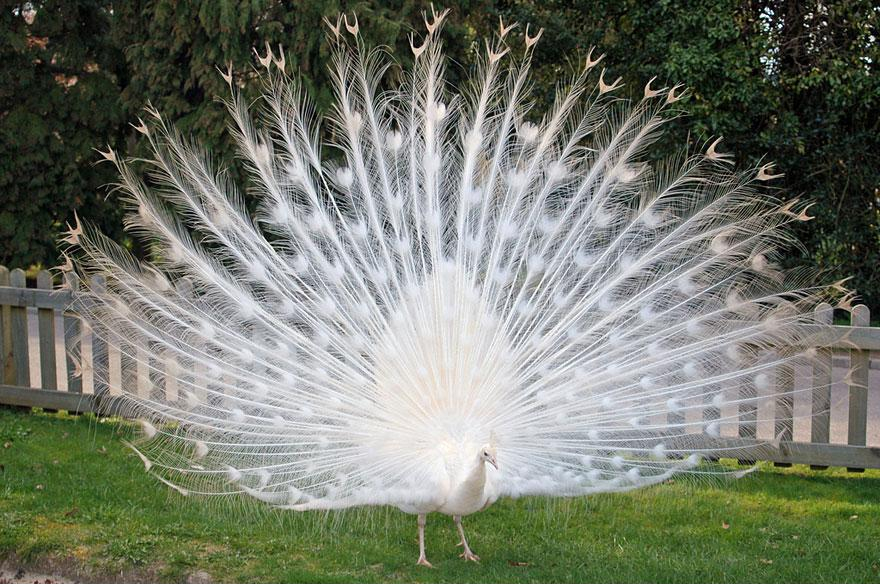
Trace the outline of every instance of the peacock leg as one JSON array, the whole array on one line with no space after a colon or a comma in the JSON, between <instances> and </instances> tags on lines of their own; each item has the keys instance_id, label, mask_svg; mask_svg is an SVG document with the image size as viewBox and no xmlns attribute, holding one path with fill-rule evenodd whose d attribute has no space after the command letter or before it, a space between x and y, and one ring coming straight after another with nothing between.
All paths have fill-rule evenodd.
<instances>
[{"instance_id":1,"label":"peacock leg","mask_svg":"<svg viewBox=\"0 0 880 584\"><path fill-rule=\"evenodd\" d=\"M480 557L473 553L468 544L464 533L461 521L461 516L454 516L453 518L459 533L461 540L460 545L463 545L464 551L459 555L467 561L471 561L480 562Z\"/></svg>"},{"instance_id":2,"label":"peacock leg","mask_svg":"<svg viewBox=\"0 0 880 584\"><path fill-rule=\"evenodd\" d=\"M418 524L419 544L419 557L416 564L428 567L433 567L431 563L427 561L425 551L425 542L424 540L425 536L426 514L419 514L417 520Z\"/></svg>"}]
</instances>

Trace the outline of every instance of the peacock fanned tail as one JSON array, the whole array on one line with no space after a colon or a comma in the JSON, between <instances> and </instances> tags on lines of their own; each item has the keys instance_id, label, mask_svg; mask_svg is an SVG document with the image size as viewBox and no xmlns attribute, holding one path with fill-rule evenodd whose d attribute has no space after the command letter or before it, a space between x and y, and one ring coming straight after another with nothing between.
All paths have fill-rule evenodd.
<instances>
[{"instance_id":1,"label":"peacock fanned tail","mask_svg":"<svg viewBox=\"0 0 880 584\"><path fill-rule=\"evenodd\" d=\"M809 315L826 292L808 277L781 270L781 249L793 243L788 226L808 218L804 203L777 201L762 184L773 176L770 164L738 171L716 141L700 151L653 163L652 149L684 90L647 85L639 102L624 101L593 58L561 85L547 114L537 115L529 99L529 67L539 34L513 43L507 28L489 42L469 82L454 88L444 81L445 60L438 34L446 12L429 16L427 35L412 45L414 64L390 90L386 73L396 65L384 50L365 48L354 20L332 23L334 105L323 119L271 49L260 60L265 90L256 108L249 106L228 69L231 126L257 211L248 213L241 188L150 107L137 128L153 153L137 170L109 150L104 156L119 168L119 188L131 210L126 226L148 244L155 261L145 263L89 226L75 228L67 238L86 288L76 296L75 307L122 360L100 379L125 400L127 413L142 420L144 434L134 445L151 473L183 493L244 493L278 506L299 509L376 505L419 506L444 488L450 445L492 442L498 452L497 496L569 496L630 489L663 481L674 474L726 472L700 463L706 457L754 459L773 444L795 415L779 388L789 386ZM741 423L771 427L766 438L732 439Z\"/></svg>"}]
</instances>

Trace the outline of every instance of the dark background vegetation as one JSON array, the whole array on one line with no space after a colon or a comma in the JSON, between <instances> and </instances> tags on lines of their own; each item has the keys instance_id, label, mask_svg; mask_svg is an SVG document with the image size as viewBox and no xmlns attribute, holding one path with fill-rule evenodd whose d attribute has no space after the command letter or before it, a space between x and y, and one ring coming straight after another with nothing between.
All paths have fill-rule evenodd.
<instances>
[{"instance_id":1,"label":"dark background vegetation","mask_svg":"<svg viewBox=\"0 0 880 584\"><path fill-rule=\"evenodd\" d=\"M497 27L499 17L545 28L535 62L535 97L539 104L551 101L555 81L569 72L594 44L603 53L610 80L623 75L628 94L639 97L644 82L657 75L659 84L685 83L692 95L683 105L690 115L676 123L658 148L673 152L723 134L723 151L734 153L741 166L771 159L786 176L775 183L782 197L805 197L815 202L815 220L805 224L798 233L805 250L791 250L790 265L811 264L826 272L828 281L849 276L861 299L880 314L880 83L877 76L880 9L873 0L714 0L645 2L641 0L437 0L453 10L444 33L452 82L463 77L484 39ZM356 11L367 43L389 45L404 66L411 58L407 34L424 31L421 14L428 2L406 0L345 2L325 0L281 1L61 0L5 3L0 20L0 263L14 268L58 263L57 236L76 211L124 242L118 198L106 187L115 180L111 164L97 164L95 148L109 145L122 154L137 155L141 146L131 125L147 101L226 162L234 157L223 108L214 98L227 92L215 67L232 61L239 81L254 92L252 47L283 44L291 68L302 73L319 107L330 104L326 68L328 49L321 17Z\"/></svg>"}]
</instances>

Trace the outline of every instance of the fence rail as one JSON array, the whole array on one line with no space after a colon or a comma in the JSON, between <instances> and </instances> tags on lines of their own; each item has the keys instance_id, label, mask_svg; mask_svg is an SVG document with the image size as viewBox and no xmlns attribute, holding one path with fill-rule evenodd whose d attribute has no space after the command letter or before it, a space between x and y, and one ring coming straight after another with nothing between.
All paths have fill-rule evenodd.
<instances>
[{"instance_id":1,"label":"fence rail","mask_svg":"<svg viewBox=\"0 0 880 584\"><path fill-rule=\"evenodd\" d=\"M769 428L771 440L760 439L756 412L742 412L740 425L729 435L706 439L708 447L728 449L768 442L775 447L761 449L761 459L785 466L795 463L809 464L816 468L843 466L854 472L867 468L880 468L880 374L869 375L880 366L880 338L880 327L871 327L869 309L862 304L852 309L850 326L832 325L832 307L824 303L816 309L816 325L804 325L805 341L797 349L815 351L812 369L800 373L802 387L812 387L812 392L794 392L794 371L779 375L783 387L774 409L789 419L795 411L794 427L777 424ZM112 415L118 414L120 388L125 384L128 391L149 392L150 376L145 367L122 380L122 358L120 351L101 346L101 341L93 336L86 323L68 309L73 291L80 283L68 273L63 286L55 287L49 272L40 271L32 287L28 287L24 271L0 266L0 404ZM177 393L175 376L168 375L165 388L154 388L171 395ZM806 403L795 400L795 394L806 395ZM694 444L694 436L688 436L688 443Z\"/></svg>"}]
</instances>

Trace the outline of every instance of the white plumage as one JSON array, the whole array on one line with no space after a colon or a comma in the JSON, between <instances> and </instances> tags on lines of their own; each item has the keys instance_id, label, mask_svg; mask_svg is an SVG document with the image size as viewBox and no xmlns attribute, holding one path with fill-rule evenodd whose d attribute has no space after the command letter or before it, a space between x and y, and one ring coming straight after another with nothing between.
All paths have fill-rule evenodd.
<instances>
[{"instance_id":1,"label":"white plumage","mask_svg":"<svg viewBox=\"0 0 880 584\"><path fill-rule=\"evenodd\" d=\"M129 227L152 242L158 260L145 265L96 232L72 233L80 272L106 277L106 293L83 292L77 306L101 336L123 353L122 387L134 414L144 419L145 438L136 446L151 471L184 494L244 493L288 510L333 509L364 505L391 505L420 516L420 563L424 563L424 515L436 511L456 517L466 559L477 559L465 541L459 519L509 495L575 496L660 483L675 473L712 473L702 456L754 456L762 441L746 441L724 452L714 440L776 399L773 381L797 356L770 349L794 343L818 290L801 288L776 266L788 223L806 219L802 204L781 205L759 190L770 166L735 172L715 141L706 152L649 165L650 150L681 91L645 87L645 99L633 105L613 97L620 80L608 86L590 60L558 93L552 108L541 117L530 110L528 69L538 35L525 37L525 48L508 45L508 26L488 47L471 82L455 89L443 82L444 63L438 35L445 12L426 19L429 31L398 87L378 89L391 61L384 52L363 48L356 23L332 24L336 102L323 131L298 82L283 74L284 57L261 57L267 87L256 124L227 71L234 131L259 208L249 217L238 189L198 150L149 109L151 123L138 126L154 151L146 179L109 151L121 174L120 188L132 205ZM138 393L137 373L149 376L151 390ZM337 154L322 154L322 131ZM159 391L173 379L175 392Z\"/></svg>"}]
</instances>

